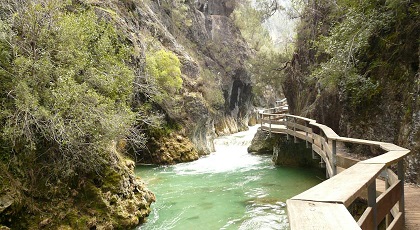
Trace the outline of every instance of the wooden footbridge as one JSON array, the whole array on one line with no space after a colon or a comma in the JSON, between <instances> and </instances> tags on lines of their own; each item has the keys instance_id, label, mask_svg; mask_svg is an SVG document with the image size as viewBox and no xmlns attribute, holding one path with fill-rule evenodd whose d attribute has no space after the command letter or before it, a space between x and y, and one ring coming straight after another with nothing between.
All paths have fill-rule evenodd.
<instances>
[{"instance_id":1,"label":"wooden footbridge","mask_svg":"<svg viewBox=\"0 0 420 230\"><path fill-rule=\"evenodd\" d=\"M287 207L291 230L318 229L378 229L378 225L385 226L387 230L396 229L404 229L405 221L404 186L404 174L403 159L409 154L409 150L390 143L342 137L338 135L330 128L311 119L287 114L288 109L283 100L276 107L258 112L261 124L261 129L266 131L270 134L275 133L286 134L288 139L292 137L296 144L299 139L305 141L308 147L312 147L313 153L319 154L321 163L325 164L327 176L329 179L288 200ZM337 145L341 142L380 147L386 153L363 161L350 161L337 152ZM367 207L361 217L356 220L347 209L358 197L367 197ZM384 181L384 188L377 188L378 179ZM345 168L338 174L337 167ZM397 173L394 173L395 168Z\"/></svg>"}]
</instances>

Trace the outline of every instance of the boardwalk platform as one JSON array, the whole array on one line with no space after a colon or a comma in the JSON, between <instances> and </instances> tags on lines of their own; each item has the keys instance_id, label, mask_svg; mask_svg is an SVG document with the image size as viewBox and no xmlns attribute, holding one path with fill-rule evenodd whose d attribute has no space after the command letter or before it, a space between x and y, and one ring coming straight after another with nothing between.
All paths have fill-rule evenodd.
<instances>
[{"instance_id":1,"label":"boardwalk platform","mask_svg":"<svg viewBox=\"0 0 420 230\"><path fill-rule=\"evenodd\" d=\"M295 143L299 140L306 142L320 157L321 162L325 162L327 176L331 178L292 198L287 201L290 229L377 229L380 222L386 218L387 230L398 229L407 229L411 230L420 229L420 188L412 185L404 185L404 174L403 159L409 154L409 150L390 143L344 137L339 136L330 128L311 119L287 114L287 110L281 107L277 107L265 110L259 113L260 117L261 129L271 133L279 133L291 136ZM362 145L375 146L385 151L382 155L361 161L350 157L349 153L345 151L344 143L349 143ZM354 220L347 209L357 197L365 197L368 201L368 207L358 221ZM398 169L396 174L394 169Z\"/></svg>"}]
</instances>

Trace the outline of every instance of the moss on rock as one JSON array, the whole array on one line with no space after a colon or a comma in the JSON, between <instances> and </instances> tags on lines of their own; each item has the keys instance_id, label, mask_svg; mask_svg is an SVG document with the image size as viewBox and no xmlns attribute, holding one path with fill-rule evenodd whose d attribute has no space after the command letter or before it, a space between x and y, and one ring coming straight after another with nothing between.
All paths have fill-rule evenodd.
<instances>
[{"instance_id":1,"label":"moss on rock","mask_svg":"<svg viewBox=\"0 0 420 230\"><path fill-rule=\"evenodd\" d=\"M190 139L181 135L175 133L171 133L171 134L163 136L157 139L153 137L149 143L148 142L150 152L149 159L144 159L143 162L147 162L155 164L164 164L164 165L190 161L197 160L199 156L198 152L193 144Z\"/></svg>"},{"instance_id":2,"label":"moss on rock","mask_svg":"<svg viewBox=\"0 0 420 230\"><path fill-rule=\"evenodd\" d=\"M0 190L0 199L5 208L0 210L0 227L14 229L128 229L143 223L150 212L150 204L155 201L155 195L151 193L134 173L134 162L123 157L117 151L112 151L109 162L104 164L94 173L87 175L82 175L63 181L52 181L48 176L51 169L47 167L39 171L34 171L41 166L38 161L27 163L21 162L20 166L14 165L6 167L4 163L0 162L0 172L1 185ZM16 167L25 168L27 172L36 172L40 174L38 178L31 178L28 174L21 175L9 172ZM36 179L30 187L25 186L30 183L32 179ZM23 183L17 183L13 181L20 181Z\"/></svg>"}]
</instances>

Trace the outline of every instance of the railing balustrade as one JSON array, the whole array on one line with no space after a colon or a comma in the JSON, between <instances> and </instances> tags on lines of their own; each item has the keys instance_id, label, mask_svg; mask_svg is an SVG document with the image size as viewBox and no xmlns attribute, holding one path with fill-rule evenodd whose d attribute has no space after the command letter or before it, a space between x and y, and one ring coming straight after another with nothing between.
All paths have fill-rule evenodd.
<instances>
[{"instance_id":1,"label":"railing balustrade","mask_svg":"<svg viewBox=\"0 0 420 230\"><path fill-rule=\"evenodd\" d=\"M284 100L276 102L276 107L260 111L260 119L261 128L271 134L276 133L286 134L288 139L291 134L296 144L298 138L305 141L307 146L311 145L313 152L317 153L325 164L327 175L329 179L288 200L287 202L289 221L291 229L377 229L379 224L385 219L387 230L402 229L404 225L404 176L403 159L409 154L409 150L390 143L343 137L338 136L330 127L318 123L313 119L287 114L288 108ZM358 162L350 162L337 155L337 142L374 146L378 147L386 152L382 155ZM356 221L347 209L357 197L361 196L367 190L368 206L361 217ZM377 197L376 180L379 176L385 180L386 190ZM337 175L337 165L346 169ZM390 167L397 164L397 175Z\"/></svg>"}]
</instances>

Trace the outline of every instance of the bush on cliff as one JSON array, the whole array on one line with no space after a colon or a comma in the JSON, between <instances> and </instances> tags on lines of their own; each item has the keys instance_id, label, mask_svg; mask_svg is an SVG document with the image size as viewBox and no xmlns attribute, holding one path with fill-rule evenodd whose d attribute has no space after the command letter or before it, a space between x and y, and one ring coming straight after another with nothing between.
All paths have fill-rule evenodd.
<instances>
[{"instance_id":1,"label":"bush on cliff","mask_svg":"<svg viewBox=\"0 0 420 230\"><path fill-rule=\"evenodd\" d=\"M182 86L183 81L181 77L181 69L180 71L181 64L177 56L173 52L162 49L158 51L147 55L146 62L146 72L150 75L152 80L156 83L156 85L160 92L155 99L160 100L169 98L169 97L177 92Z\"/></svg>"},{"instance_id":2,"label":"bush on cliff","mask_svg":"<svg viewBox=\"0 0 420 230\"><path fill-rule=\"evenodd\" d=\"M130 56L130 49L121 42L114 27L104 21L99 20L93 11L84 9L66 11L67 4L56 1L49 1L46 5L31 1L27 3L15 4L17 16L12 19L3 17L2 25L10 24L13 30L3 25L1 43L4 48L2 53L1 92L1 137L10 144L7 153L38 153L52 158L62 166L64 174L71 174L82 171L88 172L100 165L103 157L99 156L107 153L111 141L125 138L135 118L135 114L130 109L129 104L134 76L132 71L124 62Z\"/></svg>"},{"instance_id":3,"label":"bush on cliff","mask_svg":"<svg viewBox=\"0 0 420 230\"><path fill-rule=\"evenodd\" d=\"M10 207L0 212L0 224L16 229L57 228L130 228L142 221L149 212L149 205L154 199L153 195L143 187L134 175L134 163L124 158L117 150L127 139L138 144L143 142L142 135L136 131L132 127L139 115L131 111L130 105L133 91L134 73L126 62L131 58L131 50L110 19L98 16L93 8L74 1L44 0L15 1L6 0L0 2L0 185L0 198L6 197L11 199Z\"/></svg>"}]
</instances>

